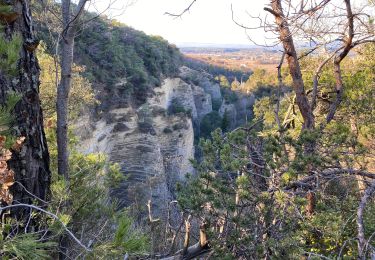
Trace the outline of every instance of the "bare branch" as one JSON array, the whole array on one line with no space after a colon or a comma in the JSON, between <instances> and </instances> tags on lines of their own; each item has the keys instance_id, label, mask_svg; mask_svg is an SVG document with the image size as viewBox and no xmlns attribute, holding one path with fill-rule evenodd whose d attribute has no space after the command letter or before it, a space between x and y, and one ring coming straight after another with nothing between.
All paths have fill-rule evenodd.
<instances>
[{"instance_id":1,"label":"bare branch","mask_svg":"<svg viewBox=\"0 0 375 260\"><path fill-rule=\"evenodd\" d=\"M173 17L178 18L182 17L185 13L190 11L191 7L198 1L196 0L192 0L192 1L187 8L184 9L181 13L177 14L172 13L168 12L165 12L165 15L168 15Z\"/></svg>"}]
</instances>

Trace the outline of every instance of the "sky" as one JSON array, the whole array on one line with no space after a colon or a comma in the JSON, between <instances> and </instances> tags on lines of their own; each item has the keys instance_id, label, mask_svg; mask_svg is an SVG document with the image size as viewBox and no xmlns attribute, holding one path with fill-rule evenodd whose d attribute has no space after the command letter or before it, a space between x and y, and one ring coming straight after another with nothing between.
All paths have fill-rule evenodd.
<instances>
[{"instance_id":1,"label":"sky","mask_svg":"<svg viewBox=\"0 0 375 260\"><path fill-rule=\"evenodd\" d=\"M181 18L174 18L165 14L165 12L178 13L188 7L192 0L118 0L107 13L110 17L120 21L136 29L151 35L159 35L166 39L170 42L179 45L190 45L189 43L217 44L229 44L252 45L244 29L236 25L232 20L231 3L233 7L235 17L243 24L250 26L254 26L259 22L255 19L251 19L249 15L256 16L260 14L264 16L263 7L270 1L264 0L197 0L189 12L185 13ZM263 43L264 35L259 31L247 31L258 43ZM96 7L99 11L103 10L108 0L97 0Z\"/></svg>"}]
</instances>

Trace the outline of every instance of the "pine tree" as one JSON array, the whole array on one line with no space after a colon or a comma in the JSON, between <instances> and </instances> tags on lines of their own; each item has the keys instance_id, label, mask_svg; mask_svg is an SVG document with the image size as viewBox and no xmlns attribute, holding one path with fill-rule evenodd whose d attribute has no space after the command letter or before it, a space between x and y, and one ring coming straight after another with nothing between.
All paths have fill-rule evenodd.
<instances>
[{"instance_id":1,"label":"pine tree","mask_svg":"<svg viewBox=\"0 0 375 260\"><path fill-rule=\"evenodd\" d=\"M11 188L11 192L13 196L13 203L24 203L31 204L37 197L41 200L48 200L50 180L49 155L43 127L43 117L40 104L39 95L39 74L40 70L35 52L39 42L34 36L32 20L29 0L22 1L0 2L0 49L1 58L0 67L0 103L4 105L9 99L10 93L16 92L20 100L15 104L13 109L14 121L9 130L14 137L24 137L23 147L18 151L12 151L12 157L9 163L10 168L14 171L15 177L15 183ZM12 210L12 216L19 220L23 220L29 217L29 209L16 208ZM27 225L31 228L38 225L32 221Z\"/></svg>"}]
</instances>

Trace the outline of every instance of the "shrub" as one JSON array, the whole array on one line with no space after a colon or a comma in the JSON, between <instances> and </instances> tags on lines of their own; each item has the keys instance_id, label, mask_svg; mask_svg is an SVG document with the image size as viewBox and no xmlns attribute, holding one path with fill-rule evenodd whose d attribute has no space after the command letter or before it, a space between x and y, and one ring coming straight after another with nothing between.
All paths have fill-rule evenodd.
<instances>
[{"instance_id":1,"label":"shrub","mask_svg":"<svg viewBox=\"0 0 375 260\"><path fill-rule=\"evenodd\" d=\"M173 125L173 130L178 131L176 130L186 129L189 127L185 124L187 123L179 122L181 123L177 123Z\"/></svg>"},{"instance_id":2,"label":"shrub","mask_svg":"<svg viewBox=\"0 0 375 260\"><path fill-rule=\"evenodd\" d=\"M3 35L0 35L0 69L4 72L12 76L16 74L17 72L17 61L19 60L21 47L22 47L22 37L16 33L13 37L9 42Z\"/></svg>"},{"instance_id":3,"label":"shrub","mask_svg":"<svg viewBox=\"0 0 375 260\"><path fill-rule=\"evenodd\" d=\"M175 99L172 99L171 103L168 108L168 114L171 115L180 114L184 114L189 117L193 116L192 115L192 109L190 108L185 108L180 102L177 98L173 98Z\"/></svg>"},{"instance_id":4,"label":"shrub","mask_svg":"<svg viewBox=\"0 0 375 260\"><path fill-rule=\"evenodd\" d=\"M175 98L173 99L172 99L171 103L168 108L168 113L173 115L174 114L183 113L187 112L186 111L182 104L180 104L179 100Z\"/></svg>"},{"instance_id":5,"label":"shrub","mask_svg":"<svg viewBox=\"0 0 375 260\"><path fill-rule=\"evenodd\" d=\"M221 107L222 101L221 99L216 99L212 101L212 109L215 111L219 111L220 107Z\"/></svg>"},{"instance_id":6,"label":"shrub","mask_svg":"<svg viewBox=\"0 0 375 260\"><path fill-rule=\"evenodd\" d=\"M123 132L129 130L129 128L123 123L117 123L114 127L112 131L112 132L116 133L117 132Z\"/></svg>"},{"instance_id":7,"label":"shrub","mask_svg":"<svg viewBox=\"0 0 375 260\"><path fill-rule=\"evenodd\" d=\"M164 127L163 133L168 134L173 132L173 130L167 127L165 129Z\"/></svg>"},{"instance_id":8,"label":"shrub","mask_svg":"<svg viewBox=\"0 0 375 260\"><path fill-rule=\"evenodd\" d=\"M142 133L148 133L152 135L156 135L156 132L152 124L148 122L139 122L138 125L139 131Z\"/></svg>"},{"instance_id":9,"label":"shrub","mask_svg":"<svg viewBox=\"0 0 375 260\"><path fill-rule=\"evenodd\" d=\"M222 126L222 119L220 115L217 111L212 111L212 112L204 116L201 123L200 130L201 136L204 137L209 138L212 131Z\"/></svg>"}]
</instances>

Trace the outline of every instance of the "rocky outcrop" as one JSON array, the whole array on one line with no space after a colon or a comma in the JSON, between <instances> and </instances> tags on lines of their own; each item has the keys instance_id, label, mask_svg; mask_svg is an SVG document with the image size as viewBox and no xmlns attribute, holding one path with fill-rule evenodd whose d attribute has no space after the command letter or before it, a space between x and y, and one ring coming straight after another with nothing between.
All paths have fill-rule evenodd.
<instances>
[{"instance_id":1,"label":"rocky outcrop","mask_svg":"<svg viewBox=\"0 0 375 260\"><path fill-rule=\"evenodd\" d=\"M139 213L143 209L145 213L148 200L152 201L153 216L156 218L165 216L165 206L167 202L175 199L175 187L178 182L183 182L187 173L195 173L190 161L195 155L194 140L197 134L193 129L199 129L200 123L204 117L212 112L212 102L216 100L223 103L218 111L222 117L226 116L230 123L230 128L233 129L247 114L252 101L247 97L239 97L235 103L227 103L222 97L219 85L214 81L210 75L190 69L182 66L180 78L166 78L161 86L153 89L153 95L147 98L145 103L136 109L123 101L102 113L101 118L94 120L88 116L82 117L76 124L76 131L82 140L79 149L86 153L100 152L108 155L109 161L120 164L122 173L126 176L126 180L113 190L113 196L117 198L121 206L134 205Z\"/></svg>"},{"instance_id":2,"label":"rocky outcrop","mask_svg":"<svg viewBox=\"0 0 375 260\"><path fill-rule=\"evenodd\" d=\"M222 98L220 87L220 85L214 81L212 75L209 74L204 72L194 70L189 68L185 66L184 66L180 68L180 77L186 81L194 84L201 87L206 93L210 94L212 100L221 100Z\"/></svg>"},{"instance_id":3,"label":"rocky outcrop","mask_svg":"<svg viewBox=\"0 0 375 260\"><path fill-rule=\"evenodd\" d=\"M211 111L212 113L212 102L211 95L205 92L201 87L195 86L193 85L194 101L197 113L197 121L200 122L205 115L210 113Z\"/></svg>"},{"instance_id":4,"label":"rocky outcrop","mask_svg":"<svg viewBox=\"0 0 375 260\"><path fill-rule=\"evenodd\" d=\"M237 100L234 104L236 112L236 125L242 125L250 121L253 116L252 111L253 106L255 102L255 99L253 95L246 95L239 93L237 94L238 98Z\"/></svg>"},{"instance_id":5,"label":"rocky outcrop","mask_svg":"<svg viewBox=\"0 0 375 260\"><path fill-rule=\"evenodd\" d=\"M194 134L192 118L183 113L170 115L167 110L173 99L178 98L185 109L191 109L194 118L199 118L195 103L195 99L202 94L206 99L207 97L199 87L189 85L178 78L173 79L166 79L161 87L154 89L155 95L148 99L146 103L137 109L130 107L109 110L100 120L91 123L89 117L82 117L76 125L77 132L82 140L79 147L84 153L99 152L107 154L110 162L118 163L127 179L120 186L113 190L113 194L118 200L121 206L127 206L131 204L144 210L148 200L152 201L154 216L159 217L165 215L164 208L166 202L174 199L174 190L177 182L183 181L186 174L194 171L189 160L194 157ZM203 111L199 109L199 116ZM204 108L207 112L209 109Z\"/></svg>"},{"instance_id":6,"label":"rocky outcrop","mask_svg":"<svg viewBox=\"0 0 375 260\"><path fill-rule=\"evenodd\" d=\"M229 129L233 129L237 124L237 113L236 108L234 104L227 103L224 101L221 106L218 112L223 119L225 116L227 121L228 119L229 123Z\"/></svg>"}]
</instances>

